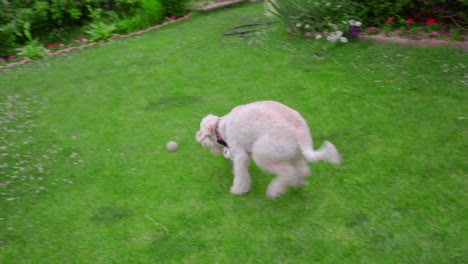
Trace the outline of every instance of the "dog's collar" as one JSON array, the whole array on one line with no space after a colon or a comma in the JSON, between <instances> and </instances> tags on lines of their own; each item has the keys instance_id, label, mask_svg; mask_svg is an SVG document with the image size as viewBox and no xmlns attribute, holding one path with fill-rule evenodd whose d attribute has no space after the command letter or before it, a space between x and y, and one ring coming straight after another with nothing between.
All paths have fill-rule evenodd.
<instances>
[{"instance_id":1,"label":"dog's collar","mask_svg":"<svg viewBox=\"0 0 468 264\"><path fill-rule=\"evenodd\" d=\"M226 142L222 137L220 134L218 129L219 123L221 119L218 119L218 120L215 126L215 134L217 142L227 148L228 148L228 144Z\"/></svg>"}]
</instances>

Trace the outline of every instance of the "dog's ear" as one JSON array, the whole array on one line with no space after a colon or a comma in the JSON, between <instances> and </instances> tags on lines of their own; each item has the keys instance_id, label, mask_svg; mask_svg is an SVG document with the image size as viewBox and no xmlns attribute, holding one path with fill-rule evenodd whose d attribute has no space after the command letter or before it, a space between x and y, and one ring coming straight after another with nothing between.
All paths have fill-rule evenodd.
<instances>
[{"instance_id":1,"label":"dog's ear","mask_svg":"<svg viewBox=\"0 0 468 264\"><path fill-rule=\"evenodd\" d=\"M205 137L209 135L210 134L206 135L208 134L201 132L203 131L198 131L196 134L196 138L197 142L201 142Z\"/></svg>"},{"instance_id":2,"label":"dog's ear","mask_svg":"<svg viewBox=\"0 0 468 264\"><path fill-rule=\"evenodd\" d=\"M200 132L199 130L196 135L196 139L199 143L200 142L206 137L212 134L214 134L215 129L218 118L217 116L210 114L205 117L202 120L200 124Z\"/></svg>"}]
</instances>

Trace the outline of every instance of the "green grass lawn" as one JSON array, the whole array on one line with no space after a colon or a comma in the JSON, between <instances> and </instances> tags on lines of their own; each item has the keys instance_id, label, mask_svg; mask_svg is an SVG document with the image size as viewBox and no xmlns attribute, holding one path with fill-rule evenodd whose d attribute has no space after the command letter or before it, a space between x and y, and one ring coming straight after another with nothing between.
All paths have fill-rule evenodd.
<instances>
[{"instance_id":1,"label":"green grass lawn","mask_svg":"<svg viewBox=\"0 0 468 264\"><path fill-rule=\"evenodd\" d=\"M467 241L466 159L468 124L467 53L458 49L402 46L361 41L326 49L312 40L288 36L281 24L271 25L245 38L235 36L223 37L223 33L238 25L262 20L263 5L249 4L204 15L196 15L187 21L134 37L0 71L0 263L349 263L467 263ZM313 173L304 189L289 191L276 201L264 196L271 176L251 164L252 191L243 197L229 194L232 177L230 163L221 156L213 156L194 140L202 117L209 113L223 115L236 105L266 99L280 101L301 112L308 122L317 145L328 139L337 146L344 160L339 166L322 163L310 164ZM164 147L168 140L177 140L180 148L175 152L168 152Z\"/></svg>"}]
</instances>

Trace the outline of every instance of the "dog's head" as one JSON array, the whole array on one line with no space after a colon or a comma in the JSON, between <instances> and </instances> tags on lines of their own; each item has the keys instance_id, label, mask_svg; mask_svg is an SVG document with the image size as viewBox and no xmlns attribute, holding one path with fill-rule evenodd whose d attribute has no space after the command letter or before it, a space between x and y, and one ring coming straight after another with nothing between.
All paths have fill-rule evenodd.
<instances>
[{"instance_id":1,"label":"dog's head","mask_svg":"<svg viewBox=\"0 0 468 264\"><path fill-rule=\"evenodd\" d=\"M196 140L201 143L203 147L210 148L213 154L219 154L223 153L223 146L217 142L215 131L216 127L219 117L214 115L210 114L203 118L200 124L200 130L196 134Z\"/></svg>"}]
</instances>

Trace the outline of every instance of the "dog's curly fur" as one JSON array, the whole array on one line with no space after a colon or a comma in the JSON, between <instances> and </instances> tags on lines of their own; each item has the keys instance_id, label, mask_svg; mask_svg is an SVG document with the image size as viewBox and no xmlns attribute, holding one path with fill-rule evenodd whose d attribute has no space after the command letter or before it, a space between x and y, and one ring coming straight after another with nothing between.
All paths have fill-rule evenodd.
<instances>
[{"instance_id":1,"label":"dog's curly fur","mask_svg":"<svg viewBox=\"0 0 468 264\"><path fill-rule=\"evenodd\" d=\"M304 178L310 174L307 162L327 161L333 163L339 163L341 159L339 154L334 145L327 141L323 145L319 150L313 150L313 144L309 128L306 122L298 112L280 103L273 101L261 101L235 107L231 112L224 116L220 117L210 114L203 118L200 124L200 130L196 134L196 140L201 143L204 147L211 148L211 152L215 154L222 154L233 162L234 178L230 192L236 194L242 194L250 191L251 181L247 168L251 157L261 169L274 173L278 176L270 183L266 194L273 199L283 194L288 186L298 187L304 183ZM228 149L217 142L216 129L221 137L228 143Z\"/></svg>"}]
</instances>

